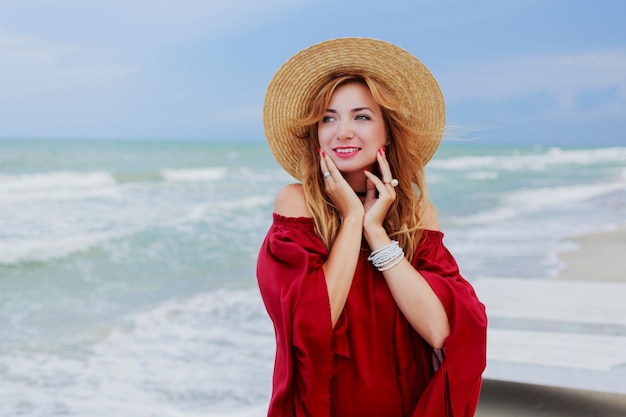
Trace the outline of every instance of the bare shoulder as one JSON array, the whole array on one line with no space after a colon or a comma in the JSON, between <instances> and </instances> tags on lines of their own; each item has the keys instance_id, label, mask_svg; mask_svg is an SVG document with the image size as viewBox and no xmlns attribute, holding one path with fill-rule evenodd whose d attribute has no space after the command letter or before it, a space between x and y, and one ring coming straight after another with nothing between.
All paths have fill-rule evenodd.
<instances>
[{"instance_id":1,"label":"bare shoulder","mask_svg":"<svg viewBox=\"0 0 626 417\"><path fill-rule=\"evenodd\" d=\"M440 230L437 211L433 204L429 202L421 201L419 208L419 215L421 219L423 225L426 229L433 230Z\"/></svg>"},{"instance_id":2,"label":"bare shoulder","mask_svg":"<svg viewBox=\"0 0 626 417\"><path fill-rule=\"evenodd\" d=\"M275 201L274 210L276 213L285 217L313 217L307 207L303 188L301 184L289 184L278 191Z\"/></svg>"}]
</instances>

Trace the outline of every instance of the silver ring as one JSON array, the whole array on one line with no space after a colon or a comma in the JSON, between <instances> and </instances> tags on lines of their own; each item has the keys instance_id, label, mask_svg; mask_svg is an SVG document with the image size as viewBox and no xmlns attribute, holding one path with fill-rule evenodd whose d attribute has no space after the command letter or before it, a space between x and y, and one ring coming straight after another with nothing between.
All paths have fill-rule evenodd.
<instances>
[{"instance_id":1,"label":"silver ring","mask_svg":"<svg viewBox=\"0 0 626 417\"><path fill-rule=\"evenodd\" d=\"M325 177L323 178L328 178L331 174L329 171L325 171L327 172L324 172L323 176Z\"/></svg>"},{"instance_id":2,"label":"silver ring","mask_svg":"<svg viewBox=\"0 0 626 417\"><path fill-rule=\"evenodd\" d=\"M399 185L399 181L395 178L391 180L389 184L393 186L393 187L397 187Z\"/></svg>"}]
</instances>

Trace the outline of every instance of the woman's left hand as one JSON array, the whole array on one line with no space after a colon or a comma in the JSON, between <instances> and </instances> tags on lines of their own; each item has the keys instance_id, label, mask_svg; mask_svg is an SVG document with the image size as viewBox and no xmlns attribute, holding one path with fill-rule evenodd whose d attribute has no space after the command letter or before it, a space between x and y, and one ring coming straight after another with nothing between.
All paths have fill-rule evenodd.
<instances>
[{"instance_id":1,"label":"woman's left hand","mask_svg":"<svg viewBox=\"0 0 626 417\"><path fill-rule=\"evenodd\" d=\"M382 228L384 220L390 207L396 198L396 193L395 188L390 184L393 178L389 164L386 157L386 153L382 148L377 155L381 178L379 178L370 172L364 171L368 179L367 184L367 194L364 202L365 214L363 227L366 232ZM378 197L375 195L378 190Z\"/></svg>"}]
</instances>

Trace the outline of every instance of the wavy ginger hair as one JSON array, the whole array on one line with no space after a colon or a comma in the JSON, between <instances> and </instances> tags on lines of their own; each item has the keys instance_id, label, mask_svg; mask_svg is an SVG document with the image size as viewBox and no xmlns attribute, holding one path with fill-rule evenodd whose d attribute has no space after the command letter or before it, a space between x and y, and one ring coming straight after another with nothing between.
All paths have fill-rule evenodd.
<instances>
[{"instance_id":1,"label":"wavy ginger hair","mask_svg":"<svg viewBox=\"0 0 626 417\"><path fill-rule=\"evenodd\" d=\"M383 225L389 236L396 239L404 250L407 258L411 262L423 229L419 216L420 206L428 203L422 158L419 152L419 146L414 146L420 139L420 132L407 122L403 115L406 111L388 87L374 76L359 72L352 71L330 74L327 78L311 102L304 117L296 121L297 126L303 134L299 134L309 148L305 150L300 166L306 203L313 216L317 233L327 249L331 248L343 220L339 211L324 191L325 186L323 176L320 170L320 156L317 150L319 146L317 124L323 117L333 94L339 87L352 83L359 83L367 86L382 110L387 134L387 158L394 176L399 182L396 191L397 196L386 216Z\"/></svg>"}]
</instances>

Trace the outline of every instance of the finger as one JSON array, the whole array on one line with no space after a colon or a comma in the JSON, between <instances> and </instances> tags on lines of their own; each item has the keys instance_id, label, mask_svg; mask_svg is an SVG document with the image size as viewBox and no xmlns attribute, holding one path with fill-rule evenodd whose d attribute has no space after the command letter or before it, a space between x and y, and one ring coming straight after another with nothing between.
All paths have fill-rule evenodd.
<instances>
[{"instance_id":1,"label":"finger","mask_svg":"<svg viewBox=\"0 0 626 417\"><path fill-rule=\"evenodd\" d=\"M324 152L320 152L320 167L322 174L325 179L327 179L331 178L332 174L329 168L329 165L326 159L326 156Z\"/></svg>"},{"instance_id":2,"label":"finger","mask_svg":"<svg viewBox=\"0 0 626 417\"><path fill-rule=\"evenodd\" d=\"M393 178L389 164L383 146L377 155L377 159L379 166L383 183L389 184Z\"/></svg>"},{"instance_id":3,"label":"finger","mask_svg":"<svg viewBox=\"0 0 626 417\"><path fill-rule=\"evenodd\" d=\"M328 154L324 153L323 152L322 158L324 161L326 165L327 169L327 171L331 173L331 177L334 179L344 178L343 177L341 173L337 167L334 161Z\"/></svg>"},{"instance_id":4,"label":"finger","mask_svg":"<svg viewBox=\"0 0 626 417\"><path fill-rule=\"evenodd\" d=\"M385 185L382 180L372 173L366 170L365 169L365 174L368 179L374 184L374 189L376 189L380 191L385 190ZM368 186L368 192L370 191L369 184Z\"/></svg>"},{"instance_id":5,"label":"finger","mask_svg":"<svg viewBox=\"0 0 626 417\"><path fill-rule=\"evenodd\" d=\"M377 189L376 185L372 180L367 177L367 172L366 175L366 199L376 199L377 197Z\"/></svg>"},{"instance_id":6,"label":"finger","mask_svg":"<svg viewBox=\"0 0 626 417\"><path fill-rule=\"evenodd\" d=\"M384 196L386 196L393 200L396 198L396 193L394 187L389 184L385 184L382 180L370 172L365 170L365 174L369 180L373 183L378 191L378 198L380 199ZM368 187L368 198L370 195L370 191Z\"/></svg>"},{"instance_id":7,"label":"finger","mask_svg":"<svg viewBox=\"0 0 626 417\"><path fill-rule=\"evenodd\" d=\"M398 184L398 180L394 179L386 154L386 149L384 146L378 156L379 168L381 172L381 177L386 186L391 189L395 188Z\"/></svg>"}]
</instances>

